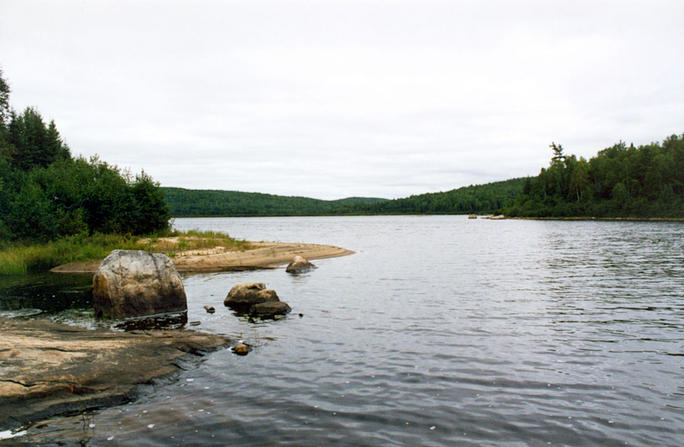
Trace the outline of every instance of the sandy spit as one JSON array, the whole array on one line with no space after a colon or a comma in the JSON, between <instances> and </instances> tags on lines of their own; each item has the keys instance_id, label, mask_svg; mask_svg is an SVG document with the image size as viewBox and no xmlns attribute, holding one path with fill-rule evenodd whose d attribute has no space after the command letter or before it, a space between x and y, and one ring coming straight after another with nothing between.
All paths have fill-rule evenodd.
<instances>
[{"instance_id":1,"label":"sandy spit","mask_svg":"<svg viewBox=\"0 0 684 447\"><path fill-rule=\"evenodd\" d=\"M351 255L353 251L331 245L279 242L250 242L251 249L240 251L225 250L222 246L204 250L195 250L177 253L173 260L178 271L186 273L213 272L273 268L287 264L297 255L310 260ZM90 262L78 262L65 264L55 267L51 271L57 273L94 273L99 266L100 260Z\"/></svg>"}]
</instances>

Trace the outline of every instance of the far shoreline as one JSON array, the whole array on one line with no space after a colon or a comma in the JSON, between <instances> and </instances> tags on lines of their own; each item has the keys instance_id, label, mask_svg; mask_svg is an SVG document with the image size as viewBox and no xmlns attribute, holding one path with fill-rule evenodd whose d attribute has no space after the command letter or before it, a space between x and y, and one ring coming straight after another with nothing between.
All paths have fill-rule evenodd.
<instances>
[{"instance_id":1,"label":"far shoreline","mask_svg":"<svg viewBox=\"0 0 684 447\"><path fill-rule=\"evenodd\" d=\"M220 218L273 218L296 217L370 217L403 216L411 217L434 216L464 216L475 215L478 219L487 220L547 220L570 221L621 221L636 222L640 221L647 222L684 222L684 217L607 217L573 216L558 217L546 216L504 216L503 218L491 219L495 214L459 213L377 213L375 214L323 214L301 215L261 215L219 216L213 215L191 216L175 216L171 219Z\"/></svg>"},{"instance_id":2,"label":"far shoreline","mask_svg":"<svg viewBox=\"0 0 684 447\"><path fill-rule=\"evenodd\" d=\"M613 221L636 222L684 222L684 218L653 217L649 218L643 217L546 217L523 217L519 216L513 217L506 216L504 220L524 220L565 221Z\"/></svg>"}]
</instances>

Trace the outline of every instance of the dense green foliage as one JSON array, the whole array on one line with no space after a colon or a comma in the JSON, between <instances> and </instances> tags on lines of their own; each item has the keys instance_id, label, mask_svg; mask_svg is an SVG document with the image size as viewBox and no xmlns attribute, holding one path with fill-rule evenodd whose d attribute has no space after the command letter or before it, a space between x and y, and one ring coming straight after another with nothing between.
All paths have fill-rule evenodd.
<instances>
[{"instance_id":1,"label":"dense green foliage","mask_svg":"<svg viewBox=\"0 0 684 447\"><path fill-rule=\"evenodd\" d=\"M533 217L568 217L572 216L597 217L684 218L684 136L673 135L662 142L636 147L621 142L600 152L588 161L583 158L577 159L574 155L566 156L561 145L552 144L553 156L549 167L542 169L539 175L526 181L522 194L510 205L504 208L505 215Z\"/></svg>"},{"instance_id":2,"label":"dense green foliage","mask_svg":"<svg viewBox=\"0 0 684 447\"><path fill-rule=\"evenodd\" d=\"M329 201L302 197L273 195L269 194L213 190L193 190L180 188L162 187L163 192L170 207L172 215L177 216L281 216L343 214L358 205L381 202L385 203L386 199L369 198L351 198Z\"/></svg>"},{"instance_id":3,"label":"dense green foliage","mask_svg":"<svg viewBox=\"0 0 684 447\"><path fill-rule=\"evenodd\" d=\"M122 175L119 169L97 159L73 158L52 121L47 126L36 109L28 108L21 114L15 113L9 106L9 87L0 74L0 247L10 241L48 241L71 235L101 233L141 234L167 229L170 215L163 196L157 184L144 172L132 178Z\"/></svg>"},{"instance_id":4,"label":"dense green foliage","mask_svg":"<svg viewBox=\"0 0 684 447\"><path fill-rule=\"evenodd\" d=\"M444 192L422 194L371 205L362 205L355 207L360 211L383 214L483 214L496 212L517 197L522 190L525 179L517 178L508 180L479 185L473 185Z\"/></svg>"},{"instance_id":5,"label":"dense green foliage","mask_svg":"<svg viewBox=\"0 0 684 447\"><path fill-rule=\"evenodd\" d=\"M363 198L355 197L330 201L301 197L293 197L231 191L205 190L193 190L162 187L173 216L277 216L310 215L379 214L450 214L489 213L499 209L512 200L522 191L524 179L513 179L505 181L461 188L445 192L417 195L402 199L391 200L376 198Z\"/></svg>"}]
</instances>

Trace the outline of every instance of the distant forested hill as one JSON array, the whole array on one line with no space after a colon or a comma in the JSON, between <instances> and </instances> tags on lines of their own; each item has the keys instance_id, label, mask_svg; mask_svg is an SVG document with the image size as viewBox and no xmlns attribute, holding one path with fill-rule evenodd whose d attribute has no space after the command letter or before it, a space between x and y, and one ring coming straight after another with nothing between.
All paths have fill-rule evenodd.
<instances>
[{"instance_id":1,"label":"distant forested hill","mask_svg":"<svg viewBox=\"0 0 684 447\"><path fill-rule=\"evenodd\" d=\"M163 192L174 216L283 216L310 215L342 214L357 206L388 201L386 199L353 197L344 199L331 201L292 196L283 196L259 193L215 190L196 190L168 187L161 187Z\"/></svg>"},{"instance_id":2,"label":"distant forested hill","mask_svg":"<svg viewBox=\"0 0 684 447\"><path fill-rule=\"evenodd\" d=\"M282 196L258 193L212 190L194 190L166 187L161 188L174 216L272 216L362 214L458 214L494 212L514 199L522 190L524 179L514 179L505 181L461 188L445 192L417 195L402 199L391 200L375 198L354 197L330 201L301 197Z\"/></svg>"},{"instance_id":3,"label":"distant forested hill","mask_svg":"<svg viewBox=\"0 0 684 447\"><path fill-rule=\"evenodd\" d=\"M588 161L583 158L578 159L573 155L566 155L561 145L552 144L553 157L548 168L543 168L537 177L529 178L525 183L523 192L515 201L504 209L505 215L532 217L595 217L684 218L684 136L671 135L661 143L653 143L637 147L622 142L601 151Z\"/></svg>"},{"instance_id":4,"label":"distant forested hill","mask_svg":"<svg viewBox=\"0 0 684 447\"><path fill-rule=\"evenodd\" d=\"M481 214L498 212L501 208L510 203L521 193L526 179L521 177L507 180L479 185L473 185L444 192L421 194L374 204L363 204L356 207L359 212L385 214Z\"/></svg>"}]
</instances>

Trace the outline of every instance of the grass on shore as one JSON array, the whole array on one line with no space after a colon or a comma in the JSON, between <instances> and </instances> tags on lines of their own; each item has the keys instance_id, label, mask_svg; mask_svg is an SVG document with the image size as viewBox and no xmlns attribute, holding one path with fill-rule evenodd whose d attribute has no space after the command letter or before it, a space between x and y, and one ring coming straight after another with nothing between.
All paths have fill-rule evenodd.
<instances>
[{"instance_id":1,"label":"grass on shore","mask_svg":"<svg viewBox=\"0 0 684 447\"><path fill-rule=\"evenodd\" d=\"M196 250L209 249L217 247L222 247L228 250L243 251L250 248L248 241L235 239L226 234L210 231L189 230L184 232L174 231L162 237L155 236L139 240L145 244L145 249L149 251L161 252L173 257L180 252L192 250Z\"/></svg>"},{"instance_id":2,"label":"grass on shore","mask_svg":"<svg viewBox=\"0 0 684 447\"><path fill-rule=\"evenodd\" d=\"M220 246L230 250L245 250L249 248L249 242L232 238L226 234L211 232L202 232L193 230L185 232L174 232L142 238L137 236L113 234L74 235L45 243L19 243L7 245L0 248L0 275L18 275L30 272L46 271L58 265L73 262L80 262L101 260L115 249L145 250L152 252L160 252L172 257L182 251L214 248Z\"/></svg>"}]
</instances>

